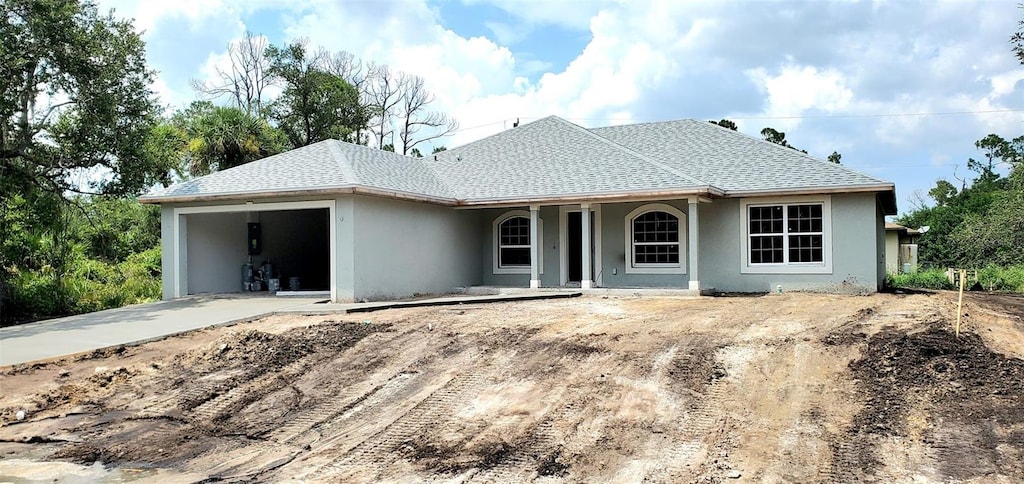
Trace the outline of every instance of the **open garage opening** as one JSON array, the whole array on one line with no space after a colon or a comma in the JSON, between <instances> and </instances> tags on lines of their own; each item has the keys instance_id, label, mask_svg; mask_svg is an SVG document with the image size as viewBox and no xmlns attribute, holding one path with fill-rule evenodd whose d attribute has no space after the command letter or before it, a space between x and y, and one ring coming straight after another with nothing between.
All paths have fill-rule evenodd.
<instances>
[{"instance_id":1,"label":"open garage opening","mask_svg":"<svg viewBox=\"0 0 1024 484\"><path fill-rule=\"evenodd\" d=\"M242 266L251 261L255 271L259 271L268 261L272 267L272 274L263 274L259 289L266 294L269 278L278 279L282 293L298 291L330 291L330 217L328 208L202 213L187 214L187 294L238 293L246 289ZM250 224L258 224L258 233L255 250L250 251Z\"/></svg>"}]
</instances>

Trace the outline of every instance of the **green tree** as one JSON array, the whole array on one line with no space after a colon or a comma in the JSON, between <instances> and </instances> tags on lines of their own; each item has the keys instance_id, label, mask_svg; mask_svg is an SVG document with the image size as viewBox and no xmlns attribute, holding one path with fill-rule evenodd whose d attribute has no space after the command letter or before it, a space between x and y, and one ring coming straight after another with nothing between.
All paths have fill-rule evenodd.
<instances>
[{"instance_id":1,"label":"green tree","mask_svg":"<svg viewBox=\"0 0 1024 484\"><path fill-rule=\"evenodd\" d=\"M766 127L759 132L766 141L796 150L806 154L806 150L799 149L791 145L786 139L786 134L771 127Z\"/></svg>"},{"instance_id":2,"label":"green tree","mask_svg":"<svg viewBox=\"0 0 1024 484\"><path fill-rule=\"evenodd\" d=\"M1020 20L1018 24L1020 28L1010 38L1013 53L1017 56L1021 64L1024 65L1024 20ZM1024 9L1024 5L1020 5L1020 9Z\"/></svg>"},{"instance_id":3,"label":"green tree","mask_svg":"<svg viewBox=\"0 0 1024 484\"><path fill-rule=\"evenodd\" d=\"M167 171L158 158L146 156L144 142L160 110L150 90L153 74L146 66L144 45L130 22L100 13L92 0L5 0L0 5L0 143L0 238L4 251L0 255L0 313L12 289L9 283L17 270L15 265L46 258L50 267L47 277L55 296L63 298L68 256L72 247L66 235L69 210L62 209L65 192L90 190L130 196L166 179ZM73 176L87 169L105 175L86 186L75 183ZM38 249L29 255L7 243L19 239Z\"/></svg>"},{"instance_id":4,"label":"green tree","mask_svg":"<svg viewBox=\"0 0 1024 484\"><path fill-rule=\"evenodd\" d=\"M75 188L68 180L68 174L80 169L103 167L111 171L111 177L96 187L108 192L136 193L152 183L159 170L149 165L138 140L143 139L159 110L150 89L153 73L146 68L143 43L129 21L115 19L111 14L101 15L93 2L68 0L7 0L0 4L0 37L4 38L0 59L0 120L3 124L0 152L0 178L13 184L5 189L34 186L58 193Z\"/></svg>"},{"instance_id":5,"label":"green tree","mask_svg":"<svg viewBox=\"0 0 1024 484\"><path fill-rule=\"evenodd\" d=\"M842 155L836 151L833 151L833 153L827 157L828 161L835 164L841 164L841 161Z\"/></svg>"},{"instance_id":6,"label":"green tree","mask_svg":"<svg viewBox=\"0 0 1024 484\"><path fill-rule=\"evenodd\" d=\"M283 93L271 104L271 112L279 127L287 136L293 147L303 146L327 139L339 139L347 141L358 141L355 133L366 125L366 113L359 99L359 92L341 77L324 70L321 66L326 56L323 52L309 53L304 42L295 42L282 48L272 46L267 49L266 55L270 62L270 74L284 86Z\"/></svg>"},{"instance_id":7,"label":"green tree","mask_svg":"<svg viewBox=\"0 0 1024 484\"><path fill-rule=\"evenodd\" d=\"M938 180L936 186L929 190L928 195L940 206L947 205L958 193L956 187L946 180Z\"/></svg>"},{"instance_id":8,"label":"green tree","mask_svg":"<svg viewBox=\"0 0 1024 484\"><path fill-rule=\"evenodd\" d=\"M1024 226L1024 184L1018 183L1021 176L1021 157L1024 153L1016 139L1008 141L997 135L991 134L975 143L975 147L984 152L984 161L969 159L966 165L978 175L968 185L965 181L961 190L946 180L939 180L928 193L935 202L934 206L921 207L901 217L899 223L912 227L929 226L929 231L920 237L919 252L921 259L942 266L963 266L982 267L989 264L1024 264L1024 242L1014 230ZM1010 177L1003 177L994 169L997 165L1006 163L1011 167Z\"/></svg>"},{"instance_id":9,"label":"green tree","mask_svg":"<svg viewBox=\"0 0 1024 484\"><path fill-rule=\"evenodd\" d=\"M237 166L281 152L287 148L284 135L258 116L234 107L216 106L206 101L192 102L188 109L175 114L173 124L185 134L186 146L184 167L191 176L199 176Z\"/></svg>"},{"instance_id":10,"label":"green tree","mask_svg":"<svg viewBox=\"0 0 1024 484\"><path fill-rule=\"evenodd\" d=\"M709 121L709 123L717 125L734 131L738 130L738 127L736 123L728 119L723 118L719 121Z\"/></svg>"}]
</instances>

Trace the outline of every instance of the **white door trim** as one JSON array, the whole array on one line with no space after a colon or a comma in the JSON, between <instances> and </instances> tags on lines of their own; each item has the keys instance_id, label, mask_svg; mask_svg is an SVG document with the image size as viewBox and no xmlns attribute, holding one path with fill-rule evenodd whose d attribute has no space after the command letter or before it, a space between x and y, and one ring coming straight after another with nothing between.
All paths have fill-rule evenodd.
<instances>
[{"instance_id":1,"label":"white door trim","mask_svg":"<svg viewBox=\"0 0 1024 484\"><path fill-rule=\"evenodd\" d=\"M596 287L603 287L602 252L602 213L600 204L591 204L590 209L594 214L594 224L592 224L594 249L592 254L593 262L593 269L592 278ZM567 220L569 212L581 212L580 205L564 205L559 207L559 256L560 272L559 285L564 286L568 281L567 250Z\"/></svg>"},{"instance_id":2,"label":"white door trim","mask_svg":"<svg viewBox=\"0 0 1024 484\"><path fill-rule=\"evenodd\" d=\"M179 298L188 294L187 283L187 265L182 268L181 261L187 261L187 237L184 241L181 236L183 227L187 231L187 224L183 216L191 214L210 213L228 213L270 211L295 210L327 208L329 212L330 291L332 301L337 301L337 245L336 199L325 200L285 202L251 203L186 207L174 207L173 212L173 239L175 243L173 255L174 275L174 297Z\"/></svg>"}]
</instances>

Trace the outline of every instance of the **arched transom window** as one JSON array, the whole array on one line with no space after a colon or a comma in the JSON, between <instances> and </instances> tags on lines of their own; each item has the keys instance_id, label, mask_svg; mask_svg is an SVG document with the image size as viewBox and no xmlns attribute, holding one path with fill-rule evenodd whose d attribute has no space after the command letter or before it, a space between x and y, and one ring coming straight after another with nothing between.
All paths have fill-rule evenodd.
<instances>
[{"instance_id":1,"label":"arched transom window","mask_svg":"<svg viewBox=\"0 0 1024 484\"><path fill-rule=\"evenodd\" d=\"M499 224L499 267L505 268L516 267L530 267L530 219L522 216L514 216L506 219Z\"/></svg>"},{"instance_id":2,"label":"arched transom window","mask_svg":"<svg viewBox=\"0 0 1024 484\"><path fill-rule=\"evenodd\" d=\"M529 274L531 266L531 238L530 216L529 212L522 210L513 210L503 214L494 220L493 247L494 254L493 269L494 274ZM539 233L543 231L543 221L539 219L538 228ZM538 262L543 273L543 254ZM543 239L541 235L538 245L542 243Z\"/></svg>"},{"instance_id":3,"label":"arched transom window","mask_svg":"<svg viewBox=\"0 0 1024 484\"><path fill-rule=\"evenodd\" d=\"M685 256L685 228L682 211L665 204L651 204L639 208L627 215L627 243L628 249L627 272L663 272L682 273L685 267L683 263Z\"/></svg>"}]
</instances>

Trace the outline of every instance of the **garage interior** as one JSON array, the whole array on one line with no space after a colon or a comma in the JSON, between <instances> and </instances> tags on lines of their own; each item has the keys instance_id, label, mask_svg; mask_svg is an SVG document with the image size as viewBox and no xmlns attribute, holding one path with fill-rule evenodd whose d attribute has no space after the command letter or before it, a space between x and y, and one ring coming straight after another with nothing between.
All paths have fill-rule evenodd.
<instances>
[{"instance_id":1,"label":"garage interior","mask_svg":"<svg viewBox=\"0 0 1024 484\"><path fill-rule=\"evenodd\" d=\"M308 291L330 291L330 263L329 210L325 208L312 209L214 213L198 213L185 215L187 222L187 294L236 293L243 292L243 265L250 261L257 271L268 261L273 265L273 277L279 279L281 292ZM249 249L250 224L258 224L258 240L251 256ZM261 288L265 294L268 288L265 281ZM291 287L290 282L298 282L298 288Z\"/></svg>"}]
</instances>

